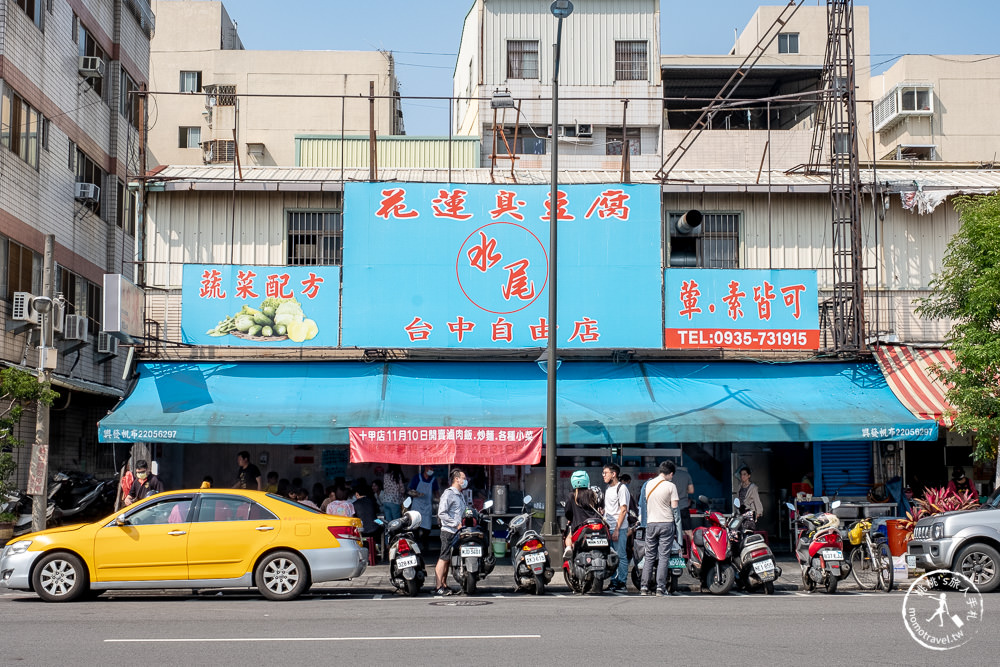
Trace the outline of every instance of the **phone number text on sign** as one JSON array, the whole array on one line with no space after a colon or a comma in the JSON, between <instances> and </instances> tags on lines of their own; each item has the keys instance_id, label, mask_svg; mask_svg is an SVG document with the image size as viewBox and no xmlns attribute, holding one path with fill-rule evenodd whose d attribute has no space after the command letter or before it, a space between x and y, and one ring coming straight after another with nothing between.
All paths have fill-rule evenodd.
<instances>
[{"instance_id":1,"label":"phone number text on sign","mask_svg":"<svg viewBox=\"0 0 1000 667\"><path fill-rule=\"evenodd\" d=\"M758 350L814 350L819 348L819 330L772 330L738 329L665 329L665 347L672 349L707 349L724 347L731 349Z\"/></svg>"}]
</instances>

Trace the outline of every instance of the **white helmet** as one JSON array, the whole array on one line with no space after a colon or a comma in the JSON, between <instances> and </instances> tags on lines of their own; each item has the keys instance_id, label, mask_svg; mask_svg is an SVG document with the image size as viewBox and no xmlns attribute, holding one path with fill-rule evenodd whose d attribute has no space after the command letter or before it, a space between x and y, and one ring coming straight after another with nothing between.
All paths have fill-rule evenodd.
<instances>
[{"instance_id":1,"label":"white helmet","mask_svg":"<svg viewBox=\"0 0 1000 667\"><path fill-rule=\"evenodd\" d=\"M833 513L824 513L816 516L814 522L816 532L827 532L839 528L840 522L839 517Z\"/></svg>"},{"instance_id":2,"label":"white helmet","mask_svg":"<svg viewBox=\"0 0 1000 667\"><path fill-rule=\"evenodd\" d=\"M421 514L415 510L409 510L402 515L407 519L411 527L419 526L421 524L422 518Z\"/></svg>"}]
</instances>

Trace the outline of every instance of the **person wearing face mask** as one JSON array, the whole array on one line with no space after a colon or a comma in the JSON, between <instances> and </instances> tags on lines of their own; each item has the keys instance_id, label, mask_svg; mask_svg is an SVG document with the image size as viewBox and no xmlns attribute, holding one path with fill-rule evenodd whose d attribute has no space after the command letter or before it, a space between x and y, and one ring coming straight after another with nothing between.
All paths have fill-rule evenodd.
<instances>
[{"instance_id":1,"label":"person wearing face mask","mask_svg":"<svg viewBox=\"0 0 1000 667\"><path fill-rule=\"evenodd\" d=\"M447 585L447 576L449 569L451 553L449 548L452 540L461 527L462 521L467 505L463 492L468 485L466 474L461 469L453 468L449 476L450 485L441 495L437 516L440 524L441 545L439 557L435 568L436 580L436 595L450 595L452 591Z\"/></svg>"},{"instance_id":2,"label":"person wearing face mask","mask_svg":"<svg viewBox=\"0 0 1000 667\"><path fill-rule=\"evenodd\" d=\"M422 552L426 553L428 549L430 532L432 524L433 508L432 504L435 496L440 492L437 481L434 477L434 469L430 466L424 466L420 472L413 477L409 485L408 494L412 499L411 509L420 513L421 523L416 532L421 545Z\"/></svg>"},{"instance_id":3,"label":"person wearing face mask","mask_svg":"<svg viewBox=\"0 0 1000 667\"><path fill-rule=\"evenodd\" d=\"M137 501L158 493L164 491L164 486L157 476L149 473L149 466L147 460L140 460L136 463L135 478L129 492L123 500L124 507L130 505Z\"/></svg>"}]
</instances>

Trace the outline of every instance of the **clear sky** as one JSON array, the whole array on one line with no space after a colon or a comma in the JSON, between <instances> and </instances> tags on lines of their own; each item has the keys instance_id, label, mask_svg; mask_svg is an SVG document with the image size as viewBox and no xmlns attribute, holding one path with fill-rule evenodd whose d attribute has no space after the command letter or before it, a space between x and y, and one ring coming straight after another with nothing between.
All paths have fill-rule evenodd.
<instances>
[{"instance_id":1,"label":"clear sky","mask_svg":"<svg viewBox=\"0 0 1000 667\"><path fill-rule=\"evenodd\" d=\"M402 95L449 95L461 28L473 0L288 0L223 0L246 48L257 50L393 50ZM1000 54L1000 4L995 0L871 0L854 4L869 6L873 71L877 75L903 54ZM744 28L758 5L783 5L787 2L772 0L661 0L661 51L673 54L725 54L733 46L734 30ZM447 135L447 106L446 102L403 100L404 118L407 135ZM826 6L825 0L807 0L806 5Z\"/></svg>"}]
</instances>

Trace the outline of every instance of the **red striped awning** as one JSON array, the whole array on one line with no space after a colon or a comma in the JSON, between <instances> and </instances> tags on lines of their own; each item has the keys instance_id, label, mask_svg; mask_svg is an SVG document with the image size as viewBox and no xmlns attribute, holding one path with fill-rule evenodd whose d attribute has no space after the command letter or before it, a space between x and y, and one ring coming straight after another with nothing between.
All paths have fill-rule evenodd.
<instances>
[{"instance_id":1,"label":"red striped awning","mask_svg":"<svg viewBox=\"0 0 1000 667\"><path fill-rule=\"evenodd\" d=\"M946 400L947 384L940 379L935 369L941 368L948 370L955 368L955 357L952 351L944 349L913 348L905 345L885 345L875 349L876 358L890 388L903 405L918 418L937 420L941 425L950 427L954 421L956 411Z\"/></svg>"}]
</instances>

